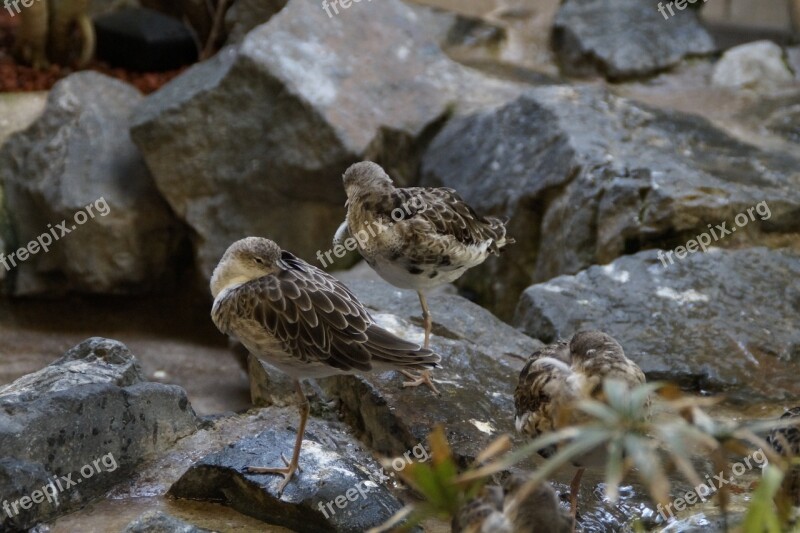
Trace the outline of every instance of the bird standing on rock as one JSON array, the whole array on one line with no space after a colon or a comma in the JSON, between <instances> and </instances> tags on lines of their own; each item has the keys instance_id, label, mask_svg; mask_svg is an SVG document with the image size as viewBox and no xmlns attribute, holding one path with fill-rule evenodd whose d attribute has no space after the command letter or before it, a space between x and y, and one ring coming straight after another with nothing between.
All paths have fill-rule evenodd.
<instances>
[{"instance_id":1,"label":"bird standing on rock","mask_svg":"<svg viewBox=\"0 0 800 533\"><path fill-rule=\"evenodd\" d=\"M342 177L348 201L346 219L339 228L334 239L338 244L348 232L356 240L358 250L371 267L387 282L399 288L416 290L422 307L425 334L424 347L429 347L432 322L424 290L455 281L469 269L483 263L490 254L498 255L501 249L514 240L506 237L505 223L497 218L480 216L451 188L396 188L391 179L379 165L366 161L351 165ZM426 371L420 376L410 376L414 381L403 384L410 387L425 384L438 393Z\"/></svg>"},{"instance_id":2,"label":"bird standing on rock","mask_svg":"<svg viewBox=\"0 0 800 533\"><path fill-rule=\"evenodd\" d=\"M568 341L558 341L534 353L521 371L514 395L516 414L516 430L534 438L580 422L579 415L573 408L576 402L586 399L602 399L602 386L605 379L615 379L631 389L645 383L645 375L635 363L626 357L621 345L609 335L599 331L578 332ZM604 455L601 450L595 450L579 458L575 463L578 469L570 485L570 499L574 517L577 511L577 497L582 475L586 466L598 466L603 463ZM549 458L557 452L556 446L551 446L538 451L543 457Z\"/></svg>"},{"instance_id":3,"label":"bird standing on rock","mask_svg":"<svg viewBox=\"0 0 800 533\"><path fill-rule=\"evenodd\" d=\"M427 349L399 338L376 324L363 305L343 284L323 271L283 250L274 242L264 238L250 237L236 242L229 247L214 271L211 281L211 291L214 298L212 319L222 333L235 336L250 352L281 370L293 378L300 405L300 423L291 461L284 459L285 468L247 467L250 473L284 475L284 480L278 489L281 494L297 469L309 407L300 380L336 375L403 369L423 370L436 367L440 357Z\"/></svg>"}]
</instances>

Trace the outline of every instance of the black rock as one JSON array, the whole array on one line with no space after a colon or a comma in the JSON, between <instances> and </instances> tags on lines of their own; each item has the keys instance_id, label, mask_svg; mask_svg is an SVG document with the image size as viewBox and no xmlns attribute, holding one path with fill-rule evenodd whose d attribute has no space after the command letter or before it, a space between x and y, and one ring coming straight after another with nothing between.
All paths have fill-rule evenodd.
<instances>
[{"instance_id":1,"label":"black rock","mask_svg":"<svg viewBox=\"0 0 800 533\"><path fill-rule=\"evenodd\" d=\"M182 22L153 10L138 8L129 8L99 17L95 21L97 40L97 58L117 67L146 72L171 70L197 61L198 55L197 45L191 32Z\"/></svg>"},{"instance_id":2,"label":"black rock","mask_svg":"<svg viewBox=\"0 0 800 533\"><path fill-rule=\"evenodd\" d=\"M338 532L361 532L384 523L403 506L380 482L381 468L373 461L357 453L358 445L352 438L340 435L329 426L323 425L312 419L307 430L300 459L301 472L297 473L279 498L276 493L283 476L251 474L245 472L247 466L282 466L281 453L290 454L296 437L294 430L270 429L256 437L243 439L219 452L208 455L190 468L170 489L169 494L175 497L220 502L230 506L242 513L272 524L280 525L301 533Z\"/></svg>"}]
</instances>

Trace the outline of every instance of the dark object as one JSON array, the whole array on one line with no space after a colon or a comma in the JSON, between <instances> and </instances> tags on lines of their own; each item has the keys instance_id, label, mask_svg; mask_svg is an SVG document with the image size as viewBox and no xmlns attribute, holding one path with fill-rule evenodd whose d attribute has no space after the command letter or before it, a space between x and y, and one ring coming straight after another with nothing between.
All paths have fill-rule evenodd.
<instances>
[{"instance_id":1,"label":"dark object","mask_svg":"<svg viewBox=\"0 0 800 533\"><path fill-rule=\"evenodd\" d=\"M131 70L149 72L170 70L196 62L198 57L197 45L191 31L182 22L153 10L138 8L129 8L99 17L95 21L97 40L97 58L114 66Z\"/></svg>"}]
</instances>

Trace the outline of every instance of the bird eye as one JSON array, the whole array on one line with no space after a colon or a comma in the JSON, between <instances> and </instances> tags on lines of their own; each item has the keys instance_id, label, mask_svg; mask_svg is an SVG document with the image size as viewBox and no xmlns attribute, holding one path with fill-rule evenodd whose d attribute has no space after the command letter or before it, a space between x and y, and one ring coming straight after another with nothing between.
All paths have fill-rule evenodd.
<instances>
[{"instance_id":1,"label":"bird eye","mask_svg":"<svg viewBox=\"0 0 800 533\"><path fill-rule=\"evenodd\" d=\"M254 261L259 264L262 265L264 265L265 264L263 259L260 257L254 257Z\"/></svg>"}]
</instances>

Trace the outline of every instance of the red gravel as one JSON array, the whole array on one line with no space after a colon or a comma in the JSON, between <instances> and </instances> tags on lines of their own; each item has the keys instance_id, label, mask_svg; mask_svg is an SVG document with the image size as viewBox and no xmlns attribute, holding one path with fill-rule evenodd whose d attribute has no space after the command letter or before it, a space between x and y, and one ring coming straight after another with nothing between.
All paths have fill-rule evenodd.
<instances>
[{"instance_id":1,"label":"red gravel","mask_svg":"<svg viewBox=\"0 0 800 533\"><path fill-rule=\"evenodd\" d=\"M76 71L76 69L52 64L47 70L39 71L26 66L17 64L12 55L14 36L20 20L16 17L11 17L6 9L0 9L0 92L17 92L49 90L59 80ZM86 67L79 70L93 70L130 83L146 94L152 93L186 69L187 67L171 71L154 73L128 71L120 68L112 68L101 61L93 61Z\"/></svg>"}]
</instances>

